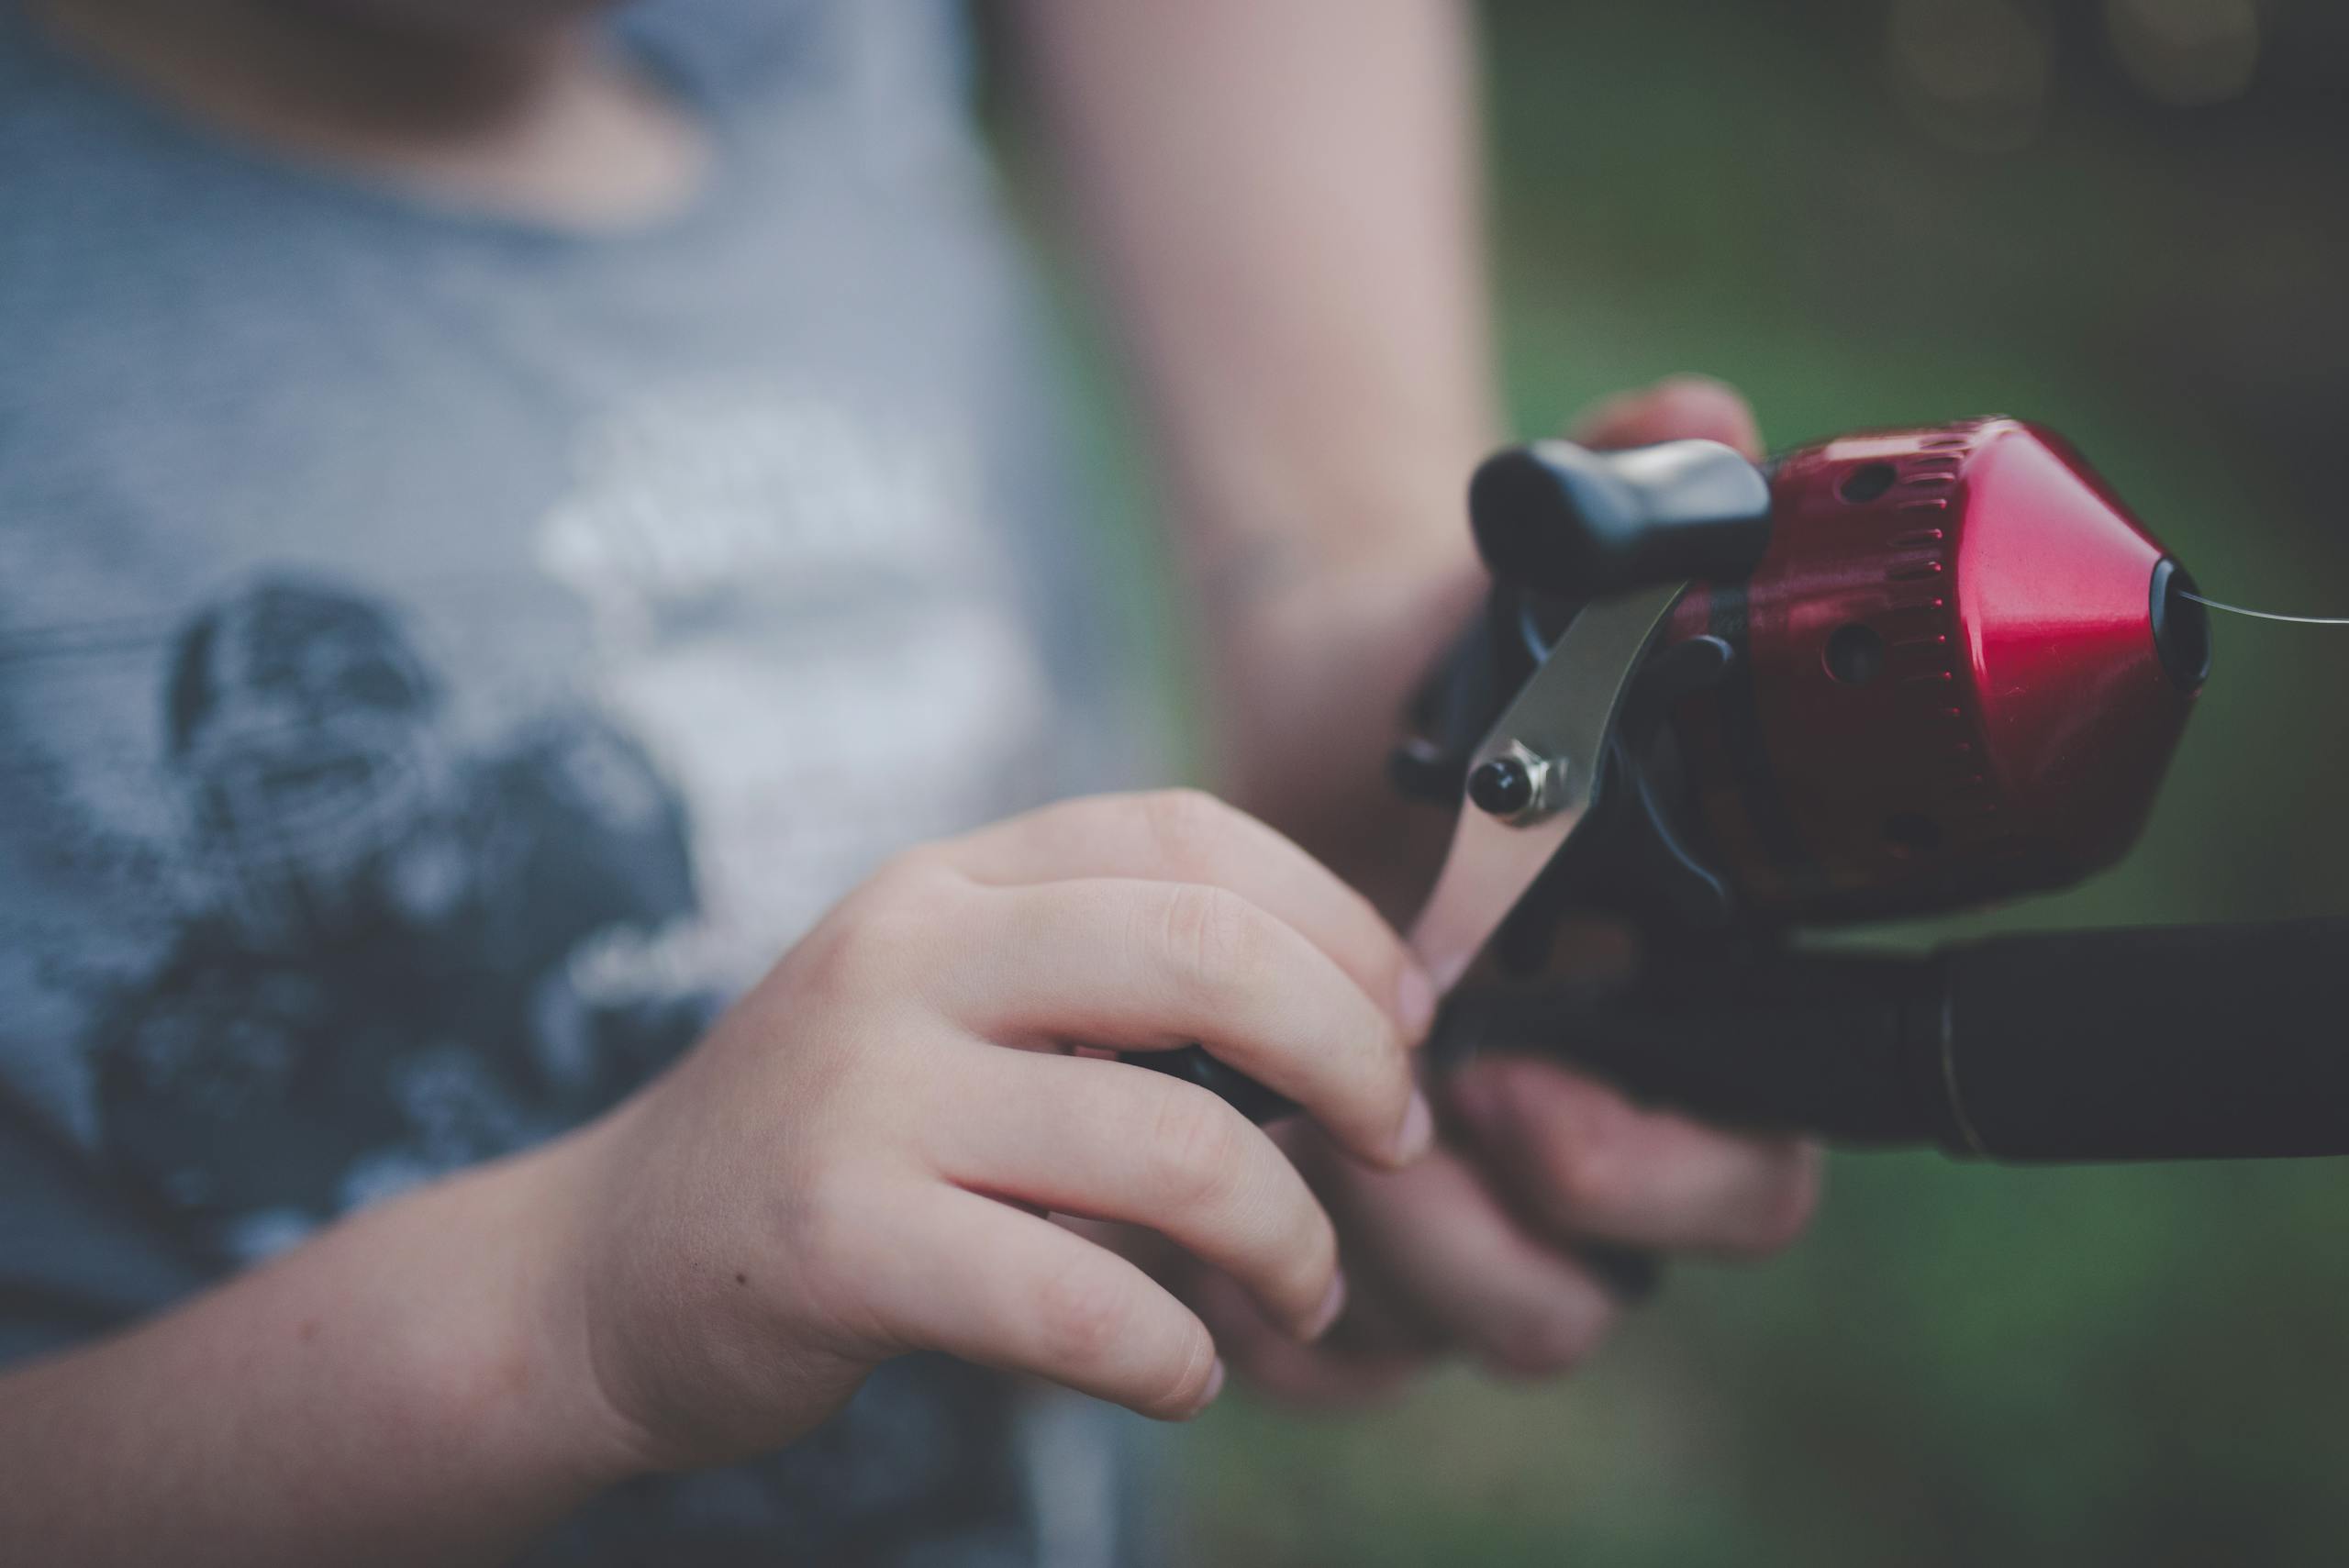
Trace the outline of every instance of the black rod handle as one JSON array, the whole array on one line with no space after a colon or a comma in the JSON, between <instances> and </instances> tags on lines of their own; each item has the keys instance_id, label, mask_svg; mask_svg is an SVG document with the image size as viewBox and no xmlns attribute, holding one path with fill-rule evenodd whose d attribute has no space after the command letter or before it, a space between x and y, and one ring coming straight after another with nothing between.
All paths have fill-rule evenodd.
<instances>
[{"instance_id":1,"label":"black rod handle","mask_svg":"<svg viewBox=\"0 0 2349 1568\"><path fill-rule=\"evenodd\" d=\"M1801 956L1747 965L1676 968L1631 991L1464 995L1449 1006L1432 1049L1440 1059L1482 1050L1544 1051L1589 1066L1633 1093L1732 1124L1798 1129L1854 1144L1935 1143L1953 1152L2014 1161L2084 1162L2349 1154L2349 918L2271 924L2043 933L1963 944L1926 957Z\"/></svg>"},{"instance_id":2,"label":"black rod handle","mask_svg":"<svg viewBox=\"0 0 2349 1568\"><path fill-rule=\"evenodd\" d=\"M1203 1047L1194 1044L1172 1051L1149 1051L1122 1052L1120 1060L1204 1087L1224 1098L1251 1120L1262 1124L1283 1118L1299 1110L1298 1105L1210 1054Z\"/></svg>"},{"instance_id":3,"label":"black rod handle","mask_svg":"<svg viewBox=\"0 0 2349 1568\"><path fill-rule=\"evenodd\" d=\"M1639 982L1463 992L1448 1001L1427 1049L1437 1072L1479 1053L1549 1054L1589 1069L1639 1096L1729 1125L1805 1130L1854 1145L1895 1145L1933 1142L1943 1118L1935 1075L1918 1073L1904 1033L1920 1003L1939 994L1941 968L1932 957L1820 956L1803 954L1748 962L1704 961L1655 962Z\"/></svg>"},{"instance_id":4,"label":"black rod handle","mask_svg":"<svg viewBox=\"0 0 2349 1568\"><path fill-rule=\"evenodd\" d=\"M2303 1156L2349 1153L2349 918L2236 926L2162 928L2003 938L1952 949L1947 957L1943 1017L1916 1022L1947 1042L1953 1131L1959 1146L2018 1160L2118 1160Z\"/></svg>"}]
</instances>

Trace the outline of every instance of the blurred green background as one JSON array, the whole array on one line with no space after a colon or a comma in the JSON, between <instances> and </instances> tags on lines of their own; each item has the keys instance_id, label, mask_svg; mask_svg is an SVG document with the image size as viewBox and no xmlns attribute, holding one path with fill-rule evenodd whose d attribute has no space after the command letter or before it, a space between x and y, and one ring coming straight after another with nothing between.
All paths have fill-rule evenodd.
<instances>
[{"instance_id":1,"label":"blurred green background","mask_svg":"<svg viewBox=\"0 0 2349 1568\"><path fill-rule=\"evenodd\" d=\"M1773 440L1997 411L2044 420L2070 435L2216 596L2300 613L2349 614L2349 556L2338 495L2349 477L2349 8L2330 0L1814 0L1560 4L1485 6L1503 350L1518 428L1549 431L1591 397L1680 370L1709 370L1748 390ZM1200 1560L1220 1565L1494 1563L1707 1564L2332 1563L2349 1555L2349 1164L2029 1171L1882 1154L1839 1157L1817 1230L1792 1256L1757 1270L1680 1265L1665 1293L1572 1383L1520 1389L1454 1373L1375 1414L1319 1419L1229 1399L1181 1445ZM2250 918L2349 909L2349 834L2342 821L2349 632L2221 620L2215 669L2147 837L2123 867L2073 893L1877 940L2035 925ZM1149 551L1135 448L1097 351L1082 350L1104 484L1121 502L1123 549ZM1135 624L1172 669L1163 611L1138 605Z\"/></svg>"}]
</instances>

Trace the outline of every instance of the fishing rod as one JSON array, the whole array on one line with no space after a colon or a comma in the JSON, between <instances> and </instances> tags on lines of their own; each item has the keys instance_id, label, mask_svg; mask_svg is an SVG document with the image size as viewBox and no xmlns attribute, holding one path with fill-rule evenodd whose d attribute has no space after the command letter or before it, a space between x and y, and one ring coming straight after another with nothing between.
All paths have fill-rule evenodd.
<instances>
[{"instance_id":1,"label":"fishing rod","mask_svg":"<svg viewBox=\"0 0 2349 1568\"><path fill-rule=\"evenodd\" d=\"M1486 607L1416 698L1393 773L1405 795L1456 815L1451 849L1408 941L1449 998L1429 1052L1436 1065L1483 1051L1544 1051L1586 1064L1635 1094L1737 1124L1805 1129L1859 1144L1931 1143L1962 1155L2049 1162L2349 1153L2349 920L2026 934L1906 956L1813 951L1810 933L1949 912L2071 884L2118 862L2137 839L2211 664L2209 606L2190 575L2065 440L2033 423L1989 418L1834 437L1757 464L1720 443L1690 439L1614 452L1543 440L1488 458L1470 484L1469 522L1494 584ZM1645 959L1628 982L1560 986L1539 980L1562 920L1594 914L1630 923ZM1197 1049L1134 1058L1208 1085L1262 1119L1289 1106Z\"/></svg>"}]
</instances>

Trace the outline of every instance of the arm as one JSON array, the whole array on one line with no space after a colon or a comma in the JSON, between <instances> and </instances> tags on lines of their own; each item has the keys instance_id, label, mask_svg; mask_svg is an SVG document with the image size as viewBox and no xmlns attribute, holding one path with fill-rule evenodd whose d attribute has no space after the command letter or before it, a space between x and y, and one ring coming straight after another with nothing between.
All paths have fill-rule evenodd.
<instances>
[{"instance_id":1,"label":"arm","mask_svg":"<svg viewBox=\"0 0 2349 1568\"><path fill-rule=\"evenodd\" d=\"M1406 906L1440 851L1441 815L1397 811L1385 784L1384 759L1408 690L1477 606L1483 586L1462 512L1467 475L1497 435L1482 272L1470 38L1464 8L1441 0L1198 0L1179 6L1026 0L1022 12L1038 85L1058 124L1079 220L1114 298L1157 430L1206 653L1222 785L1396 908ZM1623 1296L1586 1262L1586 1242L1746 1255L1785 1245L1807 1218L1818 1188L1817 1151L1788 1140L1727 1134L1634 1106L1601 1085L1536 1061L1484 1062L1454 1074L1439 1094L1454 1140L1411 1172L1375 1175L1336 1157L1309 1132L1286 1138L1338 1218L1357 1290L1334 1346L1302 1347L1270 1334L1223 1280L1199 1274L1188 1285L1236 1361L1273 1388L1312 1398L1360 1391L1444 1347L1517 1372L1563 1371L1603 1335ZM1755 428L1741 398L1714 383L1681 379L1606 406L1580 434L1601 445L1702 435L1753 450Z\"/></svg>"},{"instance_id":2,"label":"arm","mask_svg":"<svg viewBox=\"0 0 2349 1568\"><path fill-rule=\"evenodd\" d=\"M785 1446L837 1411L880 1361L923 1350L1049 1379L1164 1418L1190 1416L1216 1396L1222 1364L1200 1318L1114 1250L1044 1217L1076 1214L1162 1235L1240 1282L1278 1335L1318 1336L1343 1300L1331 1222L1270 1138L1206 1091L1119 1062L1060 1054L1064 1040L1150 1051L1197 1040L1303 1105L1366 1167L1392 1168L1425 1153L1434 1129L1408 1059L1432 1010L1427 983L1366 901L1274 832L1201 795L1181 794L1077 800L907 854L841 904L679 1063L606 1118L537 1151L477 1170L351 1218L280 1259L121 1336L0 1374L0 1561L188 1564L457 1563L499 1561L600 1487L651 1472L720 1463Z\"/></svg>"},{"instance_id":3,"label":"arm","mask_svg":"<svg viewBox=\"0 0 2349 1568\"><path fill-rule=\"evenodd\" d=\"M543 1307L559 1254L545 1159L534 1156L480 1171L354 1218L284 1257L126 1333L0 1376L0 1561L150 1562L166 1540L175 1562L494 1562L633 1463L623 1432L566 1375L578 1360L578 1325Z\"/></svg>"},{"instance_id":4,"label":"arm","mask_svg":"<svg viewBox=\"0 0 2349 1568\"><path fill-rule=\"evenodd\" d=\"M1462 8L1435 0L1207 0L1171 7L1030 0L1022 13L1039 85L1057 122L1078 211L1117 304L1158 430L1208 666L1222 789L1354 876L1380 868L1370 849L1394 846L1383 762L1408 690L1476 604L1482 588L1461 509L1467 474L1501 428L1492 390L1479 228L1470 31Z\"/></svg>"}]
</instances>

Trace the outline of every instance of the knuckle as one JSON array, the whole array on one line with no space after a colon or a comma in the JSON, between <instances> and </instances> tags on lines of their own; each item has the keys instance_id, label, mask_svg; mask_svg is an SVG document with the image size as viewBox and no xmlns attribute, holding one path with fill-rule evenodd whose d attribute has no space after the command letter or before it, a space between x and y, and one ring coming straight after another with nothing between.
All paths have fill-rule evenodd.
<instances>
[{"instance_id":1,"label":"knuckle","mask_svg":"<svg viewBox=\"0 0 2349 1568\"><path fill-rule=\"evenodd\" d=\"M898 851L881 863L852 896L850 905L870 921L927 924L959 893L968 890L970 884L942 847L925 844Z\"/></svg>"},{"instance_id":2,"label":"knuckle","mask_svg":"<svg viewBox=\"0 0 2349 1568\"><path fill-rule=\"evenodd\" d=\"M1230 995L1248 990L1260 974L1264 960L1265 942L1260 917L1245 900L1225 889L1207 884L1185 884L1169 887L1161 914L1159 943L1177 984L1219 995Z\"/></svg>"},{"instance_id":3,"label":"knuckle","mask_svg":"<svg viewBox=\"0 0 2349 1568\"><path fill-rule=\"evenodd\" d=\"M1530 1129L1542 1178L1539 1195L1549 1220L1568 1231L1593 1218L1616 1214L1631 1197L1640 1174L1632 1153L1628 1106L1610 1098L1594 1095L1583 1113L1566 1120L1546 1120Z\"/></svg>"},{"instance_id":4,"label":"knuckle","mask_svg":"<svg viewBox=\"0 0 2349 1568\"><path fill-rule=\"evenodd\" d=\"M1212 1207L1230 1198L1247 1165L1244 1140L1250 1131L1236 1113L1211 1094L1187 1085L1171 1083L1153 1111L1146 1140L1160 1195L1172 1205L1186 1207Z\"/></svg>"},{"instance_id":5,"label":"knuckle","mask_svg":"<svg viewBox=\"0 0 2349 1568\"><path fill-rule=\"evenodd\" d=\"M877 874L842 904L801 944L801 966L808 980L827 994L852 995L896 984L933 949L935 906L941 889L936 880L909 868L893 866Z\"/></svg>"},{"instance_id":6,"label":"knuckle","mask_svg":"<svg viewBox=\"0 0 2349 1568\"><path fill-rule=\"evenodd\" d=\"M1223 1245L1228 1263L1272 1299L1302 1315L1319 1306L1338 1266L1338 1239L1331 1218L1301 1181L1283 1182L1286 1162L1259 1159L1252 1143L1264 1137L1224 1102L1202 1090L1171 1082L1154 1107L1143 1136L1157 1210L1184 1214Z\"/></svg>"},{"instance_id":7,"label":"knuckle","mask_svg":"<svg viewBox=\"0 0 2349 1568\"><path fill-rule=\"evenodd\" d=\"M1080 1366L1096 1365L1107 1360L1125 1336L1133 1310L1132 1285L1120 1272L1099 1266L1092 1257L1083 1257L1052 1273L1041 1286L1036 1305L1037 1321L1052 1361Z\"/></svg>"},{"instance_id":8,"label":"knuckle","mask_svg":"<svg viewBox=\"0 0 2349 1568\"><path fill-rule=\"evenodd\" d=\"M1624 1165L1609 1147L1610 1140L1580 1131L1573 1135L1551 1137L1542 1143L1544 1197L1553 1222L1569 1228L1587 1217L1608 1213L1618 1206L1624 1184Z\"/></svg>"},{"instance_id":9,"label":"knuckle","mask_svg":"<svg viewBox=\"0 0 2349 1568\"><path fill-rule=\"evenodd\" d=\"M922 897L935 893L955 873L946 851L937 844L925 843L900 850L883 861L866 880L866 888L892 897Z\"/></svg>"},{"instance_id":10,"label":"knuckle","mask_svg":"<svg viewBox=\"0 0 2349 1568\"><path fill-rule=\"evenodd\" d=\"M795 977L818 1001L848 1001L886 984L890 975L889 951L893 944L869 922L861 918L835 918L810 934L791 955Z\"/></svg>"},{"instance_id":11,"label":"knuckle","mask_svg":"<svg viewBox=\"0 0 2349 1568\"><path fill-rule=\"evenodd\" d=\"M1159 862L1175 871L1195 871L1214 862L1216 847L1231 835L1241 816L1237 810L1204 790L1186 787L1150 792L1133 798L1146 836Z\"/></svg>"}]
</instances>

